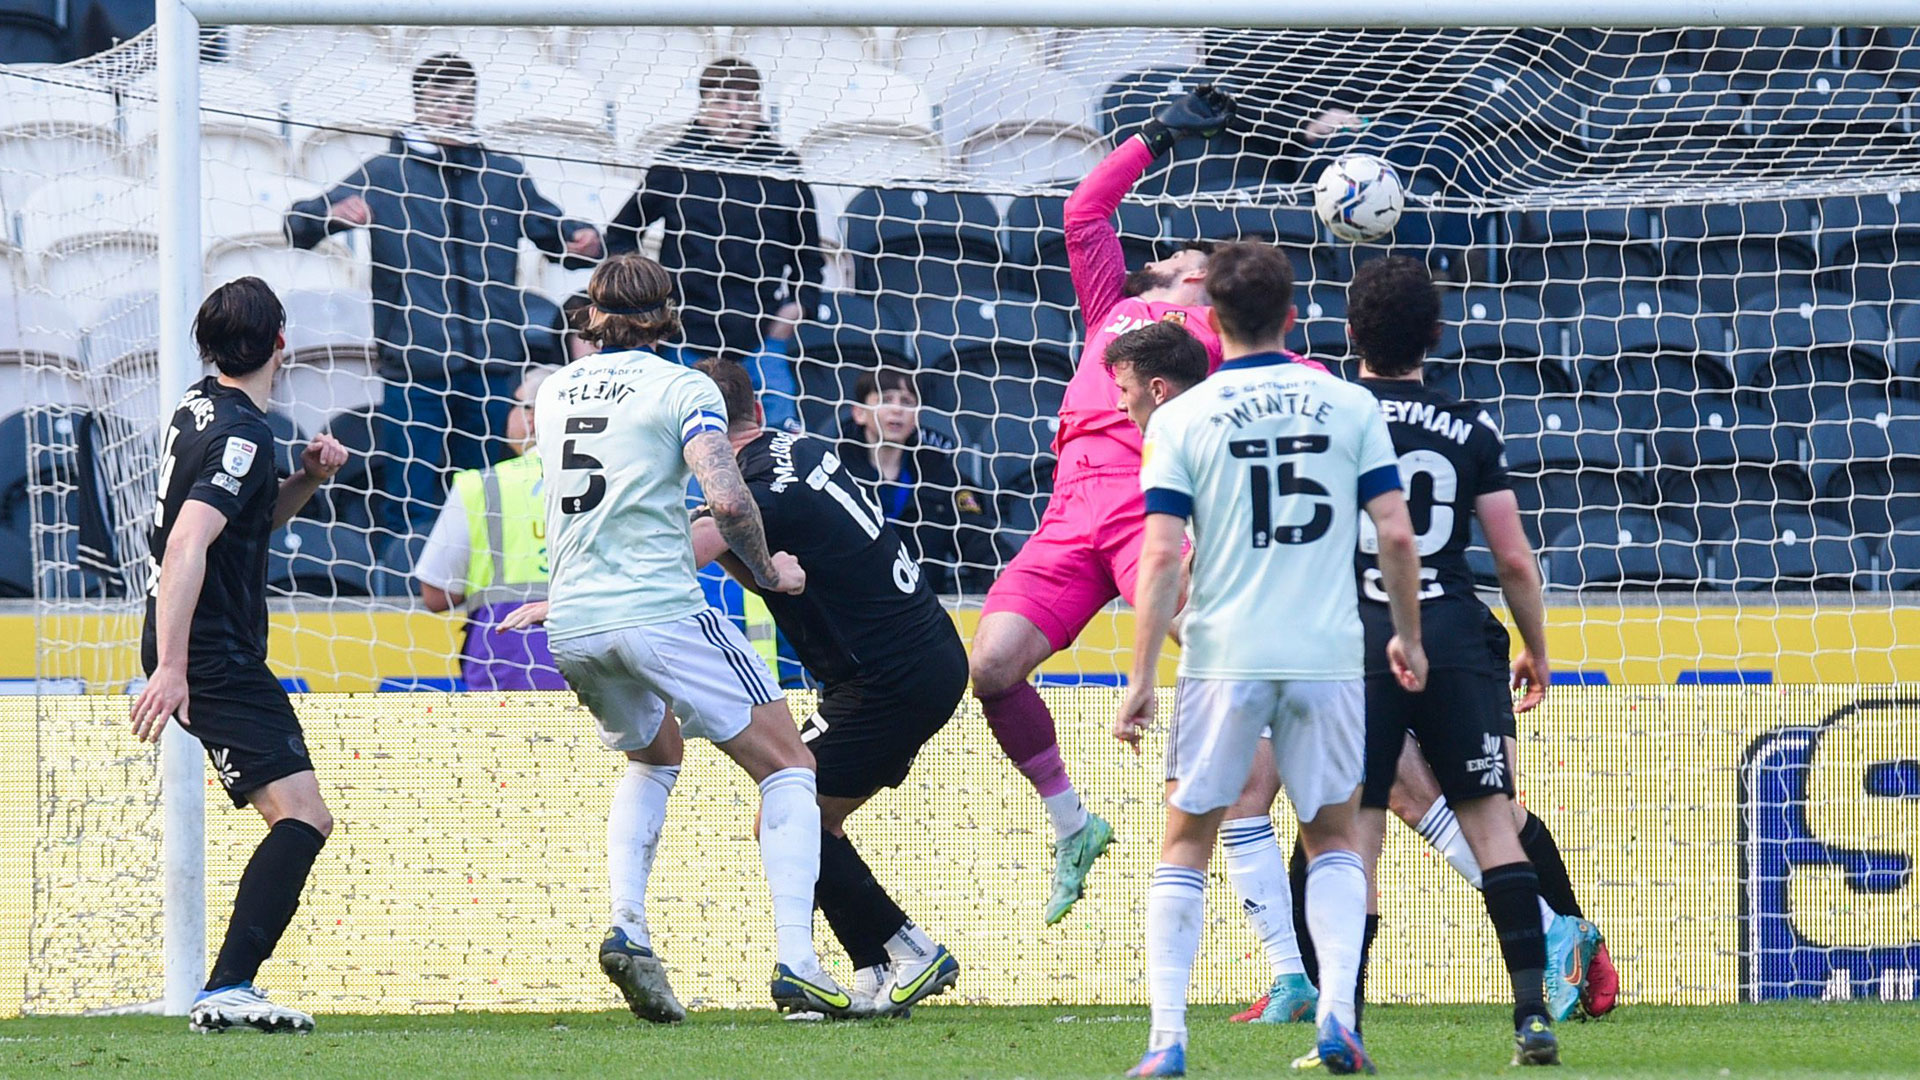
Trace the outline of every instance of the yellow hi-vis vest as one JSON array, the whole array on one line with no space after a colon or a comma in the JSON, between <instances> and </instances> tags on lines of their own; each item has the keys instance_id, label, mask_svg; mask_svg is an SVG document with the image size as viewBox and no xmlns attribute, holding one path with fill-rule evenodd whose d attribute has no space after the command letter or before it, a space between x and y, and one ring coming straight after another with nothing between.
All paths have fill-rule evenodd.
<instances>
[{"instance_id":1,"label":"yellow hi-vis vest","mask_svg":"<svg viewBox=\"0 0 1920 1080\"><path fill-rule=\"evenodd\" d=\"M467 581L466 605L471 610L494 604L546 598L549 575L544 495L541 490L542 468L538 455L528 454L506 460L486 470L466 470L456 475L453 482L466 511L470 548Z\"/></svg>"},{"instance_id":2,"label":"yellow hi-vis vest","mask_svg":"<svg viewBox=\"0 0 1920 1080\"><path fill-rule=\"evenodd\" d=\"M765 662L777 681L779 676L779 667L777 633L773 618L763 598L759 594L742 588L744 632L752 646Z\"/></svg>"}]
</instances>

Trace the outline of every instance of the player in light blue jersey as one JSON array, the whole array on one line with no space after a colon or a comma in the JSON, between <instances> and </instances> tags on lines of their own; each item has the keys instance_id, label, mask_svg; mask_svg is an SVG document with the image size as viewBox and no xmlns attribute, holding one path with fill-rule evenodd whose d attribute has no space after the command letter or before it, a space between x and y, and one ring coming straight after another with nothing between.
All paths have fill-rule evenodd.
<instances>
[{"instance_id":1,"label":"player in light blue jersey","mask_svg":"<svg viewBox=\"0 0 1920 1080\"><path fill-rule=\"evenodd\" d=\"M1270 734L1276 767L1301 820L1301 834L1311 857L1306 915L1320 949L1322 983L1317 1006L1318 1052L1330 1072L1373 1070L1353 1026L1357 978L1368 887L1356 823L1364 740L1364 639L1351 567L1360 507L1378 529L1381 570L1397 633L1386 647L1395 676L1411 692L1425 684L1418 605L1419 563L1391 440L1373 398L1363 389L1295 362L1281 345L1293 318L1291 270L1283 254L1267 245L1241 243L1221 248L1210 261L1207 290L1226 361L1212 378L1158 408L1148 423L1141 477L1147 514L1130 688L1115 720L1114 735L1136 747L1154 717L1158 657L1178 605L1184 529L1192 522L1193 566L1174 721L1167 750L1168 814L1161 854L1147 902L1152 1029L1148 1051L1129 1076L1184 1075L1186 993L1204 919L1204 875L1223 813L1243 791L1262 732Z\"/></svg>"},{"instance_id":2,"label":"player in light blue jersey","mask_svg":"<svg viewBox=\"0 0 1920 1080\"><path fill-rule=\"evenodd\" d=\"M640 1018L663 1023L684 1018L645 926L644 896L671 788L679 771L683 734L709 739L745 770L761 788L760 844L773 904L779 953L771 989L777 1007L843 1016L859 1011L856 1002L823 971L812 943L812 910L822 842L814 762L765 663L728 619L708 607L696 579L686 498L689 477L698 479L713 519L729 547L765 591L797 594L806 578L792 555L769 553L760 516L727 439L726 405L710 377L654 355L649 347L678 329L670 277L659 264L635 254L603 262L587 288L591 303L581 335L602 348L547 378L536 401L552 568L547 617L555 662L599 724L602 741L631 760L609 813L609 870L614 922L600 948L601 965Z\"/></svg>"}]
</instances>

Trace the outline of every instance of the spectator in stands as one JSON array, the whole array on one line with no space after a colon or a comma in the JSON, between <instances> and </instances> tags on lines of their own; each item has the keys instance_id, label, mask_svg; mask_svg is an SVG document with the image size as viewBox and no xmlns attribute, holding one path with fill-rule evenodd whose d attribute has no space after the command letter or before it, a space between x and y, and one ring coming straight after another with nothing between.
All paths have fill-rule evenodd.
<instances>
[{"instance_id":1,"label":"spectator in stands","mask_svg":"<svg viewBox=\"0 0 1920 1080\"><path fill-rule=\"evenodd\" d=\"M371 159L325 195L293 205L285 226L292 246L309 249L334 233L365 226L370 234L375 334L380 372L387 382L376 450L386 458L387 495L378 524L399 536L425 531L441 501L445 469L481 467L505 455L502 438L513 388L527 362L527 297L517 286L518 247L524 238L569 266L586 266L603 255L601 235L590 223L565 219L557 206L537 191L518 160L482 147L474 129L476 76L473 66L456 54L440 53L423 60L412 74L416 122L393 136L388 152Z\"/></svg>"},{"instance_id":2,"label":"spectator in stands","mask_svg":"<svg viewBox=\"0 0 1920 1080\"><path fill-rule=\"evenodd\" d=\"M541 383L555 368L532 368L516 390L506 429L514 456L495 466L456 473L446 500L413 571L423 603L431 611L444 612L465 604L468 610L461 669L468 690L566 689L550 654L544 626L499 630L502 619L520 604L545 597L549 571L545 534L545 501L538 488L542 474L539 457L529 452L535 445L533 401Z\"/></svg>"},{"instance_id":3,"label":"spectator in stands","mask_svg":"<svg viewBox=\"0 0 1920 1080\"><path fill-rule=\"evenodd\" d=\"M685 343L700 353L739 361L760 351L770 315L790 325L813 305L823 266L813 194L807 183L766 173L797 174L799 158L772 138L761 101L761 75L749 62L727 57L706 66L699 79L700 109L685 135L665 150L608 229L608 249L614 253L638 251L641 233L655 221L664 221L665 231L659 259L677 282Z\"/></svg>"},{"instance_id":4,"label":"spectator in stands","mask_svg":"<svg viewBox=\"0 0 1920 1080\"><path fill-rule=\"evenodd\" d=\"M948 437L919 426L920 402L911 377L901 370L885 368L863 374L855 386L854 428L842 441L840 455L847 470L867 485L887 519L902 529L936 592L984 592L1000 565L994 537L998 524L991 497L964 482L955 461L956 447Z\"/></svg>"}]
</instances>

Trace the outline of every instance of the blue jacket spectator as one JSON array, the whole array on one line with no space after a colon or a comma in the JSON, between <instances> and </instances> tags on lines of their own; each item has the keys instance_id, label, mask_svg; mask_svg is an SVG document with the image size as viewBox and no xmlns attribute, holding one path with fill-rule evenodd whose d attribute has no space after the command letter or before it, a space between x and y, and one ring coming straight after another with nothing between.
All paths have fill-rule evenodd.
<instances>
[{"instance_id":1,"label":"blue jacket spectator","mask_svg":"<svg viewBox=\"0 0 1920 1080\"><path fill-rule=\"evenodd\" d=\"M294 204L286 218L287 237L295 247L310 248L334 233L362 226L369 230L376 339L380 372L387 381L377 448L386 458L387 502L378 523L399 535L425 531L442 501L444 470L482 467L505 456L503 432L513 390L528 359L529 298L517 287L518 250L522 238L569 265L587 266L602 254L601 236L590 223L565 219L557 205L539 193L517 159L481 147L473 130L475 78L472 65L450 53L425 59L413 73L416 124L394 135L388 152L371 159L325 195Z\"/></svg>"}]
</instances>

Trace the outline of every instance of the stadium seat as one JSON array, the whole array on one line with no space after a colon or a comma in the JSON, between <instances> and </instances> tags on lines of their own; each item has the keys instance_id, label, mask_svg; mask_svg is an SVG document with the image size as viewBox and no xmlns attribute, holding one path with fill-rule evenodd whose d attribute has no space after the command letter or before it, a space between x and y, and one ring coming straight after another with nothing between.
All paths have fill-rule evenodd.
<instances>
[{"instance_id":1,"label":"stadium seat","mask_svg":"<svg viewBox=\"0 0 1920 1080\"><path fill-rule=\"evenodd\" d=\"M879 314L873 299L853 293L825 294L813 318L801 321L797 330L794 368L800 389L799 407L803 426L812 433L834 438L842 430L846 407L853 401L853 387L860 374L887 366L912 371L918 364L912 345L905 335L881 328Z\"/></svg>"},{"instance_id":2,"label":"stadium seat","mask_svg":"<svg viewBox=\"0 0 1920 1080\"><path fill-rule=\"evenodd\" d=\"M1204 38L1202 31L1178 29L1111 28L1061 28L1046 32L1045 59L1058 78L1093 86L1103 86L1147 66L1197 68L1203 64Z\"/></svg>"},{"instance_id":3,"label":"stadium seat","mask_svg":"<svg viewBox=\"0 0 1920 1080\"><path fill-rule=\"evenodd\" d=\"M1920 78L1920 31L1912 27L1882 27L1873 29L1870 35L1862 44L1855 64L1861 70L1902 74Z\"/></svg>"},{"instance_id":4,"label":"stadium seat","mask_svg":"<svg viewBox=\"0 0 1920 1080\"><path fill-rule=\"evenodd\" d=\"M0 305L0 362L38 368L79 369L83 352L82 335L71 305L51 297L22 292L6 298ZM8 399L0 404L19 403L22 399Z\"/></svg>"},{"instance_id":5,"label":"stadium seat","mask_svg":"<svg viewBox=\"0 0 1920 1080\"><path fill-rule=\"evenodd\" d=\"M1045 74L1042 38L1034 30L1019 28L945 27L900 27L893 40L894 67L904 75L924 85L936 101L946 99L951 90L985 68L1024 69ZM1026 83L1022 89L1038 88L1040 81Z\"/></svg>"},{"instance_id":6,"label":"stadium seat","mask_svg":"<svg viewBox=\"0 0 1920 1080\"><path fill-rule=\"evenodd\" d=\"M368 62L398 66L408 59L396 51L393 33L387 27L375 25L334 26L259 26L243 27L237 50L239 64L284 91L307 79L339 79Z\"/></svg>"},{"instance_id":7,"label":"stadium seat","mask_svg":"<svg viewBox=\"0 0 1920 1080\"><path fill-rule=\"evenodd\" d=\"M1537 303L1524 292L1480 287L1442 291L1442 338L1429 354L1430 360L1454 361L1450 382L1465 399L1493 402L1508 396L1530 397L1545 394L1570 394L1577 389L1574 371L1559 354L1561 342L1557 326L1551 325Z\"/></svg>"},{"instance_id":8,"label":"stadium seat","mask_svg":"<svg viewBox=\"0 0 1920 1080\"><path fill-rule=\"evenodd\" d=\"M375 564L366 529L330 524L298 517L271 536L268 553L268 584L271 591L329 598L370 595L369 580Z\"/></svg>"},{"instance_id":9,"label":"stadium seat","mask_svg":"<svg viewBox=\"0 0 1920 1080\"><path fill-rule=\"evenodd\" d=\"M1727 324L1717 316L1700 314L1698 302L1687 294L1665 289L1616 289L1608 283L1596 283L1586 292L1581 317L1568 325L1568 354L1578 372L1582 393L1615 409L1629 431L1650 432L1658 426L1659 411L1699 392L1732 390L1735 374L1725 358Z\"/></svg>"},{"instance_id":10,"label":"stadium seat","mask_svg":"<svg viewBox=\"0 0 1920 1080\"><path fill-rule=\"evenodd\" d=\"M11 212L24 207L33 191L51 178L67 179L87 174L108 175L116 169L121 146L113 91L73 71L52 65L0 65L0 206Z\"/></svg>"},{"instance_id":11,"label":"stadium seat","mask_svg":"<svg viewBox=\"0 0 1920 1080\"><path fill-rule=\"evenodd\" d=\"M1557 534L1542 553L1546 586L1554 589L1697 590L1702 577L1697 538L1687 529L1662 521L1646 510L1602 510L1582 510L1570 525Z\"/></svg>"},{"instance_id":12,"label":"stadium seat","mask_svg":"<svg viewBox=\"0 0 1920 1080\"><path fill-rule=\"evenodd\" d=\"M1676 278L1695 281L1702 306L1709 311L1731 313L1759 295L1810 288L1818 258L1815 249L1815 207L1803 202L1758 201L1670 207L1663 216L1669 274Z\"/></svg>"},{"instance_id":13,"label":"stadium seat","mask_svg":"<svg viewBox=\"0 0 1920 1080\"><path fill-rule=\"evenodd\" d=\"M103 300L156 281L158 196L152 184L116 177L98 177L42 186L29 198L20 215L21 245L37 259L39 285L71 306L79 320L85 323Z\"/></svg>"},{"instance_id":14,"label":"stadium seat","mask_svg":"<svg viewBox=\"0 0 1920 1080\"><path fill-rule=\"evenodd\" d=\"M155 353L158 347L159 333L159 296L155 291L136 291L110 300L103 304L90 324L84 331L82 350L86 369L91 373L102 371L116 362L132 356Z\"/></svg>"},{"instance_id":15,"label":"stadium seat","mask_svg":"<svg viewBox=\"0 0 1920 1080\"><path fill-rule=\"evenodd\" d=\"M1063 227L1064 198L1052 196L1024 196L1015 198L1006 210L1004 247L1007 260L1002 281L1011 290L1036 295L1044 302L1079 316L1079 303L1071 281ZM1131 200L1123 202L1115 218L1126 265L1136 267L1155 258L1164 226L1153 208Z\"/></svg>"},{"instance_id":16,"label":"stadium seat","mask_svg":"<svg viewBox=\"0 0 1920 1080\"><path fill-rule=\"evenodd\" d=\"M35 592L33 550L30 513L8 513L4 503L0 503L0 598L32 598Z\"/></svg>"},{"instance_id":17,"label":"stadium seat","mask_svg":"<svg viewBox=\"0 0 1920 1080\"><path fill-rule=\"evenodd\" d=\"M808 140L794 148L815 180L812 184L823 240L837 245L843 213L858 193L876 180L890 185L923 183L951 177L951 168L936 136L920 127L890 127L846 125L827 125L817 129ZM857 178L860 184L836 183L835 178Z\"/></svg>"},{"instance_id":18,"label":"stadium seat","mask_svg":"<svg viewBox=\"0 0 1920 1080\"><path fill-rule=\"evenodd\" d=\"M1649 173L1709 175L1746 153L1745 145L1727 140L1746 120L1746 103L1723 76L1669 72L1654 76L1619 80L1598 93L1582 130L1590 152L1587 165L1591 170L1611 176L1625 170Z\"/></svg>"},{"instance_id":19,"label":"stadium seat","mask_svg":"<svg viewBox=\"0 0 1920 1080\"><path fill-rule=\"evenodd\" d=\"M1837 68L1841 61L1840 44L1835 29L1824 27L1724 27L1683 31L1677 48L1702 70L1729 74L1742 85L1750 85L1780 71L1809 71L1819 68Z\"/></svg>"},{"instance_id":20,"label":"stadium seat","mask_svg":"<svg viewBox=\"0 0 1920 1080\"><path fill-rule=\"evenodd\" d=\"M1020 184L1078 181L1107 153L1107 143L1094 126L1092 92L1077 83L1057 78L1045 68L1004 61L972 69L943 90L936 113L936 125L957 167L971 176Z\"/></svg>"},{"instance_id":21,"label":"stadium seat","mask_svg":"<svg viewBox=\"0 0 1920 1080\"><path fill-rule=\"evenodd\" d=\"M1703 395L1678 403L1663 414L1650 442L1662 517L1679 522L1707 541L1730 536L1734 517L1757 508L1780 505L1805 506L1811 502L1814 490L1798 460L1797 437L1788 429L1778 427L1770 413L1737 405L1731 395Z\"/></svg>"},{"instance_id":22,"label":"stadium seat","mask_svg":"<svg viewBox=\"0 0 1920 1080\"><path fill-rule=\"evenodd\" d=\"M1663 276L1664 268L1659 242L1659 224L1651 212L1640 208L1612 208L1595 210L1543 210L1517 213L1507 228L1512 239L1505 247L1505 278L1513 288L1536 290L1543 310L1554 317L1578 317L1583 309L1583 290L1590 283L1619 282L1621 288L1651 287Z\"/></svg>"},{"instance_id":23,"label":"stadium seat","mask_svg":"<svg viewBox=\"0 0 1920 1080\"><path fill-rule=\"evenodd\" d=\"M868 45L875 37L870 28L847 26L739 26L734 28L722 47L726 54L739 57L752 63L770 80L781 80L830 66L847 66L872 63L876 60Z\"/></svg>"},{"instance_id":24,"label":"stadium seat","mask_svg":"<svg viewBox=\"0 0 1920 1080\"><path fill-rule=\"evenodd\" d=\"M505 73L525 71L551 62L550 34L545 28L528 26L520 27L439 26L407 28L397 31L390 47L411 67L433 55L452 53L464 57L485 75L488 70ZM483 110L488 96L483 82L481 98Z\"/></svg>"},{"instance_id":25,"label":"stadium seat","mask_svg":"<svg viewBox=\"0 0 1920 1080\"><path fill-rule=\"evenodd\" d=\"M1890 388L1898 395L1910 398L1920 397L1920 302L1903 306L1895 315L1891 344L1891 377Z\"/></svg>"},{"instance_id":26,"label":"stadium seat","mask_svg":"<svg viewBox=\"0 0 1920 1080\"><path fill-rule=\"evenodd\" d=\"M1904 94L1889 87L1879 76L1830 72L1777 72L1765 75L1750 93L1747 132L1757 151L1781 168L1823 166L1841 170L1871 164L1911 143L1913 118Z\"/></svg>"},{"instance_id":27,"label":"stadium seat","mask_svg":"<svg viewBox=\"0 0 1920 1080\"><path fill-rule=\"evenodd\" d=\"M226 168L263 177L281 177L289 167L286 119L283 114L284 88L236 65L203 62L199 68L202 108L200 126L202 164L217 162ZM158 131L157 82L150 72L135 81L124 91L125 141L132 150L156 160ZM208 224L218 226L214 215L208 215Z\"/></svg>"},{"instance_id":28,"label":"stadium seat","mask_svg":"<svg viewBox=\"0 0 1920 1080\"><path fill-rule=\"evenodd\" d=\"M949 373L993 371L1011 358L1022 369L1032 368L1057 383L1061 391L1073 373L1073 329L1068 315L1027 295L997 292L977 295L950 297L924 297L914 302L891 297L881 300L879 309L882 325L911 337L921 369ZM927 398L927 403L939 408L953 398L937 394ZM927 393L927 380L923 379L923 394Z\"/></svg>"},{"instance_id":29,"label":"stadium seat","mask_svg":"<svg viewBox=\"0 0 1920 1080\"><path fill-rule=\"evenodd\" d=\"M771 80L780 141L795 148L815 139L822 130L909 129L930 134L934 126L933 102L924 87L890 68L873 64L835 60L804 64Z\"/></svg>"},{"instance_id":30,"label":"stadium seat","mask_svg":"<svg viewBox=\"0 0 1920 1080\"><path fill-rule=\"evenodd\" d=\"M414 119L409 71L357 58L350 66L316 69L295 83L289 92L289 114L307 127L296 126L293 131L293 174L327 188L343 180L370 157L386 152L394 132Z\"/></svg>"},{"instance_id":31,"label":"stadium seat","mask_svg":"<svg viewBox=\"0 0 1920 1080\"><path fill-rule=\"evenodd\" d=\"M1822 514L1850 523L1856 536L1886 536L1893 522L1920 514L1920 403L1902 401L1890 404L1856 398L1819 414L1808 429L1808 474L1816 495L1815 506Z\"/></svg>"},{"instance_id":32,"label":"stadium seat","mask_svg":"<svg viewBox=\"0 0 1920 1080\"><path fill-rule=\"evenodd\" d=\"M1469 546L1466 550L1465 557L1476 586L1485 589L1498 589L1500 585L1497 563L1485 537L1477 514L1471 519Z\"/></svg>"},{"instance_id":33,"label":"stadium seat","mask_svg":"<svg viewBox=\"0 0 1920 1080\"><path fill-rule=\"evenodd\" d=\"M1499 423L1505 439L1508 466L1524 524L1535 547L1571 525L1580 510L1646 504L1648 490L1639 470L1645 451L1637 438L1621 429L1617 416L1601 406L1563 397L1504 401L1499 410Z\"/></svg>"},{"instance_id":34,"label":"stadium seat","mask_svg":"<svg viewBox=\"0 0 1920 1080\"><path fill-rule=\"evenodd\" d=\"M388 465L384 459L374 453L376 425L381 423L375 403L331 416L323 429L341 442L348 452L347 462L323 490L323 496L329 503L328 513L316 515L335 521L354 523L364 527L372 520L376 502L384 499L382 475Z\"/></svg>"},{"instance_id":35,"label":"stadium seat","mask_svg":"<svg viewBox=\"0 0 1920 1080\"><path fill-rule=\"evenodd\" d=\"M1346 288L1335 284L1318 282L1296 286L1296 321L1287 338L1287 345L1290 350L1321 362L1339 374L1343 362L1350 357L1351 345L1347 332Z\"/></svg>"},{"instance_id":36,"label":"stadium seat","mask_svg":"<svg viewBox=\"0 0 1920 1080\"><path fill-rule=\"evenodd\" d=\"M416 586L411 574L428 539L423 535L389 536L378 531L367 535L378 552L378 559L369 561L370 570L367 581L369 594L376 597L397 598L410 598L416 595Z\"/></svg>"},{"instance_id":37,"label":"stadium seat","mask_svg":"<svg viewBox=\"0 0 1920 1080\"><path fill-rule=\"evenodd\" d=\"M1782 424L1805 427L1818 413L1860 396L1883 401L1889 394L1888 329L1885 312L1879 306L1856 302L1842 294L1823 292L1759 297L1732 321L1733 363L1741 397L1768 408Z\"/></svg>"},{"instance_id":38,"label":"stadium seat","mask_svg":"<svg viewBox=\"0 0 1920 1080\"><path fill-rule=\"evenodd\" d=\"M948 297L993 287L1002 258L998 238L999 216L985 195L905 187L865 189L848 204L842 223L842 246L852 253L855 289L914 298L923 296Z\"/></svg>"},{"instance_id":39,"label":"stadium seat","mask_svg":"<svg viewBox=\"0 0 1920 1080\"><path fill-rule=\"evenodd\" d=\"M685 102L675 107L649 111L641 124L683 123L692 116L697 103L697 76L702 67L715 57L713 39L705 27L578 27L556 31L550 49L556 61L570 66L594 84L605 87L625 86L616 101L645 99L660 105Z\"/></svg>"},{"instance_id":40,"label":"stadium seat","mask_svg":"<svg viewBox=\"0 0 1920 1080\"><path fill-rule=\"evenodd\" d=\"M1736 591L1849 590L1870 585L1872 554L1864 542L1856 539L1846 524L1791 508L1781 507L1744 514L1736 519L1729 544L1715 554L1717 575L1724 586Z\"/></svg>"},{"instance_id":41,"label":"stadium seat","mask_svg":"<svg viewBox=\"0 0 1920 1080\"><path fill-rule=\"evenodd\" d=\"M1051 446L1057 427L1057 416L1064 385L1058 381L1058 374L1023 364L1018 357L1001 356L993 368L967 367L952 376L955 387L954 427L961 445L979 460L977 470L996 492L1006 491L1030 493L1045 490L1054 464Z\"/></svg>"},{"instance_id":42,"label":"stadium seat","mask_svg":"<svg viewBox=\"0 0 1920 1080\"><path fill-rule=\"evenodd\" d=\"M551 149L571 157L588 158L605 157L612 144L608 105L601 85L568 68L549 64L500 64L483 57L473 57L479 70L476 123L496 144L517 148L520 136L546 136L556 144Z\"/></svg>"},{"instance_id":43,"label":"stadium seat","mask_svg":"<svg viewBox=\"0 0 1920 1080\"><path fill-rule=\"evenodd\" d=\"M1821 266L1817 283L1823 287L1845 292L1862 301L1877 302L1902 301L1920 297L1920 194L1892 192L1852 197L1833 197L1821 202L1821 228L1819 239Z\"/></svg>"},{"instance_id":44,"label":"stadium seat","mask_svg":"<svg viewBox=\"0 0 1920 1080\"><path fill-rule=\"evenodd\" d=\"M1231 191L1205 194L1165 208L1161 235L1165 242L1249 240L1277 245L1292 263L1296 282L1302 284L1336 275L1337 263L1330 255L1333 250L1314 212L1306 207L1276 206L1257 206L1245 201L1246 193Z\"/></svg>"},{"instance_id":45,"label":"stadium seat","mask_svg":"<svg viewBox=\"0 0 1920 1080\"><path fill-rule=\"evenodd\" d=\"M1883 546L1880 561L1883 572L1882 586L1889 591L1920 591L1920 519L1908 519L1895 524L1892 535Z\"/></svg>"}]
</instances>

